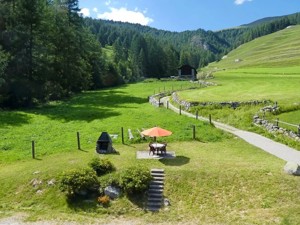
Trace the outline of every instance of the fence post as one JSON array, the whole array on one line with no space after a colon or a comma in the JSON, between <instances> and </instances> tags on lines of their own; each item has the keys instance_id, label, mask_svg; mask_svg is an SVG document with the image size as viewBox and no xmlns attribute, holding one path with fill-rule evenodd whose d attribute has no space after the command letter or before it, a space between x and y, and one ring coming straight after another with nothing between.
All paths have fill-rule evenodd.
<instances>
[{"instance_id":1,"label":"fence post","mask_svg":"<svg viewBox=\"0 0 300 225\"><path fill-rule=\"evenodd\" d=\"M193 139L195 140L196 137L195 132L195 125L193 125Z\"/></svg>"},{"instance_id":2,"label":"fence post","mask_svg":"<svg viewBox=\"0 0 300 225\"><path fill-rule=\"evenodd\" d=\"M160 107L160 98L159 96L158 103L158 107Z\"/></svg>"},{"instance_id":3,"label":"fence post","mask_svg":"<svg viewBox=\"0 0 300 225\"><path fill-rule=\"evenodd\" d=\"M300 138L300 125L299 123L298 130L298 135Z\"/></svg>"},{"instance_id":4,"label":"fence post","mask_svg":"<svg viewBox=\"0 0 300 225\"><path fill-rule=\"evenodd\" d=\"M209 116L209 123L212 124L211 115L210 113Z\"/></svg>"},{"instance_id":5,"label":"fence post","mask_svg":"<svg viewBox=\"0 0 300 225\"><path fill-rule=\"evenodd\" d=\"M196 112L196 120L198 120L198 109Z\"/></svg>"},{"instance_id":6,"label":"fence post","mask_svg":"<svg viewBox=\"0 0 300 225\"><path fill-rule=\"evenodd\" d=\"M169 109L169 101L167 101L167 109Z\"/></svg>"},{"instance_id":7,"label":"fence post","mask_svg":"<svg viewBox=\"0 0 300 225\"><path fill-rule=\"evenodd\" d=\"M77 132L77 140L78 150L80 150L81 149L80 144L80 134L81 133Z\"/></svg>"},{"instance_id":8,"label":"fence post","mask_svg":"<svg viewBox=\"0 0 300 225\"><path fill-rule=\"evenodd\" d=\"M179 107L179 115L181 115L181 104Z\"/></svg>"},{"instance_id":9,"label":"fence post","mask_svg":"<svg viewBox=\"0 0 300 225\"><path fill-rule=\"evenodd\" d=\"M122 144L124 144L124 130L122 126L121 129L121 134L122 140Z\"/></svg>"},{"instance_id":10,"label":"fence post","mask_svg":"<svg viewBox=\"0 0 300 225\"><path fill-rule=\"evenodd\" d=\"M32 158L35 159L35 143L36 142L32 141Z\"/></svg>"},{"instance_id":11,"label":"fence post","mask_svg":"<svg viewBox=\"0 0 300 225\"><path fill-rule=\"evenodd\" d=\"M279 118L277 118L276 123L277 128L279 125Z\"/></svg>"}]
</instances>

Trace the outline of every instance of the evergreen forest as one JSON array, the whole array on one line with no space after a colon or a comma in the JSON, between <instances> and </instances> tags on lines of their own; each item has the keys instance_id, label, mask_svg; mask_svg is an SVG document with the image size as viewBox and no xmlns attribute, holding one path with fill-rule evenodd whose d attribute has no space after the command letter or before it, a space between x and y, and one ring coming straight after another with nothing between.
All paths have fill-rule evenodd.
<instances>
[{"instance_id":1,"label":"evergreen forest","mask_svg":"<svg viewBox=\"0 0 300 225\"><path fill-rule=\"evenodd\" d=\"M82 91L99 89L139 81L145 78L162 78L177 75L177 69L180 65L187 64L199 69L211 62L220 60L228 52L242 44L257 38L285 28L300 23L300 13L265 19L246 25L219 31L208 31L200 29L194 31L172 32L135 24L100 20L89 18L84 18L80 15L79 0L0 0L0 108L10 108L29 107L49 101L60 100Z\"/></svg>"}]
</instances>

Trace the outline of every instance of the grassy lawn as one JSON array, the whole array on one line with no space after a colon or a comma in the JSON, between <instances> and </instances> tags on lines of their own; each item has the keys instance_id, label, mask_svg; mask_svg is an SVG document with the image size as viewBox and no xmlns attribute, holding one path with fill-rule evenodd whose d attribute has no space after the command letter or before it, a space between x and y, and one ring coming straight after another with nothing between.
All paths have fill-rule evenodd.
<instances>
[{"instance_id":1,"label":"grassy lawn","mask_svg":"<svg viewBox=\"0 0 300 225\"><path fill-rule=\"evenodd\" d=\"M107 208L97 206L95 202L84 202L80 204L70 204L59 190L57 182L53 187L46 184L51 179L58 180L61 172L72 168L85 167L95 154L93 149L86 151L78 151L56 155L46 156L39 160L24 160L18 163L2 166L0 170L1 177L0 182L1 187L0 194L0 211L5 212L27 212L30 220L49 220L54 217L61 220L68 220L80 222L81 220L94 221L108 221L117 218L134 221L138 221L142 224L155 222L170 224L174 223L207 224L278 224L286 222L286 224L296 224L300 222L299 207L300 200L299 195L300 182L298 178L286 175L282 171L284 162L253 147L238 139L234 137L213 143L205 143L196 141L184 142L173 142L169 143L169 149L176 151L177 159L153 160L136 160L136 151L146 149L148 145L144 143L129 145L118 144L115 146L121 154L102 156L108 158L116 165L117 169L121 170L131 165L139 165L151 168L165 168L166 178L164 195L171 201L171 205L160 212L154 214L143 211L141 202L123 197L115 201ZM34 188L30 182L35 178L40 179L43 183Z\"/></svg>"},{"instance_id":2,"label":"grassy lawn","mask_svg":"<svg viewBox=\"0 0 300 225\"><path fill-rule=\"evenodd\" d=\"M211 102L234 101L266 100L277 101L279 105L288 105L299 102L299 95L298 91L300 82L300 67L293 71L299 75L283 75L271 74L272 69L269 74L262 74L258 72L262 69L258 69L255 73L254 69L248 71L246 70L236 70L224 71L216 73L213 82L217 83L218 86L211 86L207 88L183 91L178 93L181 99L198 102Z\"/></svg>"},{"instance_id":3,"label":"grassy lawn","mask_svg":"<svg viewBox=\"0 0 300 225\"><path fill-rule=\"evenodd\" d=\"M1 112L0 188L0 218L19 213L25 213L30 221L52 219L74 221L80 223L105 223L109 221L122 223L126 221L130 224L160 223L167 224L181 223L187 224L300 224L299 206L300 201L299 192L300 182L298 178L284 174L281 170L286 163L250 145L203 122L181 116L163 108L155 108L147 103L147 96L164 89L186 88L190 86L188 82L163 81L133 84L108 90L82 93L65 102L57 102L35 109L19 111ZM144 201L140 199L122 197L114 201L106 208L97 205L95 199L78 202L69 202L59 188L59 179L62 172L74 168L86 167L89 161L96 156L95 145L101 131L107 131L112 134L118 134L118 138L113 140L114 146L120 154L101 156L110 159L119 171L133 165L145 166L149 168L165 168L166 178L164 195L171 201L171 205L157 213L150 213L143 210ZM147 149L148 141L140 140L136 129L146 128L158 125L174 132L171 136L159 139L168 141L168 150L176 152L176 159L154 160L136 160L136 151ZM31 159L31 140L36 140L37 159ZM76 132L80 130L82 150L77 150ZM132 141L128 141L127 128L132 129L136 138ZM121 143L120 127L125 129L125 145ZM196 140L192 140L192 125L196 125ZM36 179L42 182L34 187L32 182ZM47 185L50 180L55 181L53 185Z\"/></svg>"},{"instance_id":4,"label":"grassy lawn","mask_svg":"<svg viewBox=\"0 0 300 225\"><path fill-rule=\"evenodd\" d=\"M95 148L95 144L102 131L106 131L112 134L118 134L118 138L113 140L116 143L121 143L121 127L123 127L125 142L129 142L127 129L131 129L135 137L134 142L140 142L137 129L148 128L152 127L156 125L172 130L174 134L167 140L184 140L192 137L192 126L195 120L178 117L176 114L170 114L166 110L159 108L155 108L148 103L148 96L159 90L166 90L186 88L192 85L188 82L161 81L157 82L151 82L134 84L107 90L82 93L65 102L53 102L50 104L42 107L29 110L19 111L2 111L0 115L0 164L25 159L31 157L31 141L35 141L37 156L41 157L48 155L64 152L73 152L77 147L77 138L76 133L80 131L81 149L91 149ZM205 126L209 132L200 137L204 137L203 141L218 139L220 132L215 132L210 126L203 124L199 124L198 127Z\"/></svg>"}]
</instances>

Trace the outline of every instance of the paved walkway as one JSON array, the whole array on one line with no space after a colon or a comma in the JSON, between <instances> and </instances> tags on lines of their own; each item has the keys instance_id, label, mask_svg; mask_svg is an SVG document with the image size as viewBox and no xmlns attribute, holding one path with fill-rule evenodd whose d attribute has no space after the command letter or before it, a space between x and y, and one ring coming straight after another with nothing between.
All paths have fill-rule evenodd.
<instances>
[{"instance_id":1,"label":"paved walkway","mask_svg":"<svg viewBox=\"0 0 300 225\"><path fill-rule=\"evenodd\" d=\"M231 133L241 138L247 142L281 159L285 161L296 162L300 166L300 151L289 147L285 145L274 141L270 139L255 133L246 131L240 130L234 127L221 123L214 121L211 122L218 128ZM179 109L174 106L168 102L168 108L178 113L179 113ZM181 110L181 114L190 117L196 118L194 115L185 111ZM165 97L161 99L165 107L167 107L167 102L169 99L169 97ZM209 121L208 119L200 116L198 116L198 120Z\"/></svg>"}]
</instances>

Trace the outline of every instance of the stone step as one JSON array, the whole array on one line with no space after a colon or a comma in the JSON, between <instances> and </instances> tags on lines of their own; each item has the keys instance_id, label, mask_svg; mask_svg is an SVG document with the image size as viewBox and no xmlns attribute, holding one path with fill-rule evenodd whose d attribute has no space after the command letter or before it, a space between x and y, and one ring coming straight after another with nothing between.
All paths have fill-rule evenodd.
<instances>
[{"instance_id":1,"label":"stone step","mask_svg":"<svg viewBox=\"0 0 300 225\"><path fill-rule=\"evenodd\" d=\"M151 173L152 177L156 178L159 177L165 177L165 174L163 173Z\"/></svg>"},{"instance_id":2,"label":"stone step","mask_svg":"<svg viewBox=\"0 0 300 225\"><path fill-rule=\"evenodd\" d=\"M162 197L148 197L148 203L151 202L158 202L162 203Z\"/></svg>"},{"instance_id":3,"label":"stone step","mask_svg":"<svg viewBox=\"0 0 300 225\"><path fill-rule=\"evenodd\" d=\"M150 207L161 207L162 206L162 202L148 202L147 206Z\"/></svg>"},{"instance_id":4,"label":"stone step","mask_svg":"<svg viewBox=\"0 0 300 225\"><path fill-rule=\"evenodd\" d=\"M153 178L154 179L150 182L148 190L148 196L147 209L150 211L159 211L163 203L163 198L164 180L165 176L164 171L164 169L151 169L151 174Z\"/></svg>"},{"instance_id":5,"label":"stone step","mask_svg":"<svg viewBox=\"0 0 300 225\"><path fill-rule=\"evenodd\" d=\"M149 187L149 189L163 189L164 187L164 185L158 184L150 184Z\"/></svg>"},{"instance_id":6,"label":"stone step","mask_svg":"<svg viewBox=\"0 0 300 225\"><path fill-rule=\"evenodd\" d=\"M154 197L157 198L162 198L163 196L162 192L151 192L149 193L148 191L148 198Z\"/></svg>"},{"instance_id":7,"label":"stone step","mask_svg":"<svg viewBox=\"0 0 300 225\"><path fill-rule=\"evenodd\" d=\"M152 180L150 183L150 185L164 185L164 181L162 180Z\"/></svg>"},{"instance_id":8,"label":"stone step","mask_svg":"<svg viewBox=\"0 0 300 225\"><path fill-rule=\"evenodd\" d=\"M163 191L163 189L149 188L148 191L148 193L162 193Z\"/></svg>"},{"instance_id":9,"label":"stone step","mask_svg":"<svg viewBox=\"0 0 300 225\"><path fill-rule=\"evenodd\" d=\"M152 181L160 181L164 182L165 178L163 177L153 177Z\"/></svg>"},{"instance_id":10,"label":"stone step","mask_svg":"<svg viewBox=\"0 0 300 225\"><path fill-rule=\"evenodd\" d=\"M164 169L151 169L151 172L158 173L164 173Z\"/></svg>"}]
</instances>

